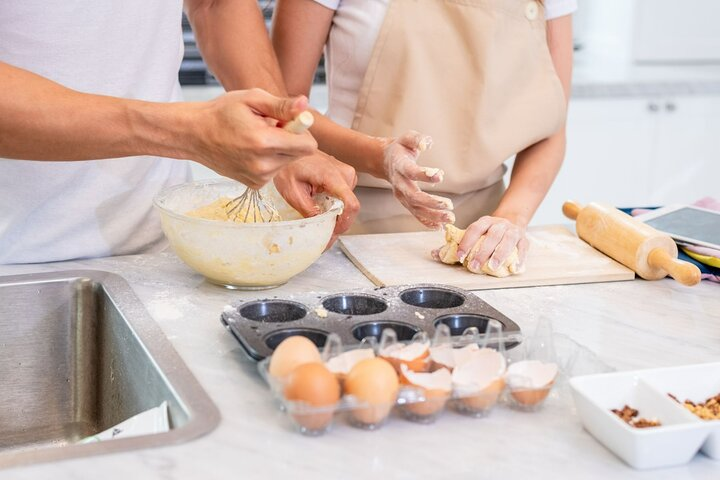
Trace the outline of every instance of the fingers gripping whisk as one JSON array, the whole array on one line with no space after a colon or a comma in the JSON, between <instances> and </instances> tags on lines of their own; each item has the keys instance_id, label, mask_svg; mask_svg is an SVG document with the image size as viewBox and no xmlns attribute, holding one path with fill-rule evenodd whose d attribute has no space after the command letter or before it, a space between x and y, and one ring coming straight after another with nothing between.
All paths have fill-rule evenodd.
<instances>
[{"instance_id":1,"label":"fingers gripping whisk","mask_svg":"<svg viewBox=\"0 0 720 480\"><path fill-rule=\"evenodd\" d=\"M264 199L259 191L248 187L243 193L226 204L225 208L229 219L234 222L251 223L264 223L281 221L282 219L277 209L269 199ZM308 111L304 111L294 119L283 126L282 128L290 133L301 134L308 130L314 124L314 116Z\"/></svg>"}]
</instances>

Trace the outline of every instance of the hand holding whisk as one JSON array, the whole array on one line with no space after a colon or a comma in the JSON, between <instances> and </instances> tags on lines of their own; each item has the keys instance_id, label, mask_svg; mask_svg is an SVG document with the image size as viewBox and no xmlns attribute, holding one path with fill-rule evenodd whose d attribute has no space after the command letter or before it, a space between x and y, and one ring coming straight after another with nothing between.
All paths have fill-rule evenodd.
<instances>
[{"instance_id":1,"label":"hand holding whisk","mask_svg":"<svg viewBox=\"0 0 720 480\"><path fill-rule=\"evenodd\" d=\"M270 199L264 199L259 190L254 189L247 187L243 193L226 204L225 208L229 219L234 222L251 223L262 223L280 221L281 217L278 211ZM314 123L314 118L311 112L305 111L282 127L286 131L297 134L301 134L308 130Z\"/></svg>"}]
</instances>

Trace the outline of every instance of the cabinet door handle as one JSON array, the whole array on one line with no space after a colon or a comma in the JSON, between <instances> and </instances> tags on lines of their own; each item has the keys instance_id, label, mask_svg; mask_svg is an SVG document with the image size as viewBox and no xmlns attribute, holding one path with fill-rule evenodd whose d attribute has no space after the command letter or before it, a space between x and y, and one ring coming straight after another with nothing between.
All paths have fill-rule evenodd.
<instances>
[{"instance_id":1,"label":"cabinet door handle","mask_svg":"<svg viewBox=\"0 0 720 480\"><path fill-rule=\"evenodd\" d=\"M649 111L653 113L658 112L660 108L658 104L654 102L650 102L647 107Z\"/></svg>"},{"instance_id":2,"label":"cabinet door handle","mask_svg":"<svg viewBox=\"0 0 720 480\"><path fill-rule=\"evenodd\" d=\"M677 106L675 103L671 102L667 102L665 105L665 110L669 112L673 112L677 110Z\"/></svg>"}]
</instances>

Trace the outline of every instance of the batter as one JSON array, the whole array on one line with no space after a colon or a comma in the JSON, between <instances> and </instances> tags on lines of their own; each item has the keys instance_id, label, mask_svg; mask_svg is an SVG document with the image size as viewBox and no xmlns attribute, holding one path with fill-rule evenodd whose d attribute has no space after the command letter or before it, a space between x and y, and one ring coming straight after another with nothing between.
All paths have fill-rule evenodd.
<instances>
[{"instance_id":1,"label":"batter","mask_svg":"<svg viewBox=\"0 0 720 480\"><path fill-rule=\"evenodd\" d=\"M262 223L260 212L257 208L254 216L252 211L248 214L249 203L245 208L236 213L229 214L231 209L228 205L234 199L224 196L209 204L187 212L186 215L192 217L218 221L240 223ZM281 221L279 214L275 217L270 221Z\"/></svg>"}]
</instances>

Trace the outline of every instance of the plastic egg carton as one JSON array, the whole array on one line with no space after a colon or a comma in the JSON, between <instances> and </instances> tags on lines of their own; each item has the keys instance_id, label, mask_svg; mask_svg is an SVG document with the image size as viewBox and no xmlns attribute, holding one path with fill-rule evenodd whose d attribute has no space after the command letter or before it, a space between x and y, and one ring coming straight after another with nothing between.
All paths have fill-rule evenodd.
<instances>
[{"instance_id":1,"label":"plastic egg carton","mask_svg":"<svg viewBox=\"0 0 720 480\"><path fill-rule=\"evenodd\" d=\"M410 345L414 343L427 344L432 348L445 345L455 349L476 345L480 349L493 346L504 360L504 366L495 373L494 380L477 389L460 388L454 383L450 392L445 395L437 395L420 386L404 383L399 371L400 387L394 400L386 403L369 403L349 394L343 383L350 375L340 378L343 394L338 403L320 408L303 402L287 400L284 394L290 382L286 379L278 379L269 374L272 356L258 363L259 372L268 384L280 409L285 411L297 431L306 435L320 435L331 429L334 422L343 421L355 427L374 431L396 416L418 423L432 423L446 410L474 418L486 417L498 404L525 411L539 411L547 398L560 398L559 389L567 390L567 379L578 372L585 373L610 370L594 354L563 335L524 337L517 333L503 334L497 321L490 321L487 332L482 334L472 326L459 337L451 335L451 329L445 325L439 325L433 339L429 340L426 333L419 333L409 342L399 342L393 330L384 330L379 341L370 336L354 346L344 346L337 335L331 334L322 353L322 361L326 363L342 353L358 349L371 349L375 357L386 358L382 352L388 352L396 344ZM525 360L537 360L549 363L555 361L558 368L555 380L539 388L526 384L522 378L511 378L508 367ZM505 344L521 345L507 352ZM432 372L432 356L424 361L430 363L428 370Z\"/></svg>"},{"instance_id":2,"label":"plastic egg carton","mask_svg":"<svg viewBox=\"0 0 720 480\"><path fill-rule=\"evenodd\" d=\"M585 428L601 443L633 468L644 469L675 466L687 463L700 451L711 459L720 460L720 420L704 420L689 411L680 403L689 400L697 404L720 394L720 363L703 364L577 377L569 380L578 413ZM613 413L611 409L621 409L626 405L638 410L638 417L660 420L661 425L656 427L638 428L629 425Z\"/></svg>"},{"instance_id":3,"label":"plastic egg carton","mask_svg":"<svg viewBox=\"0 0 720 480\"><path fill-rule=\"evenodd\" d=\"M495 320L500 323L504 334L520 334L520 327L509 318L470 292L450 286L427 284L362 289L325 295L309 294L285 298L275 297L250 301L238 301L227 307L221 316L221 321L235 337L249 356L257 361L271 355L276 346L287 337L298 335L307 337L320 348L324 346L330 333L337 334L345 347L358 346L364 338L373 337L379 341L382 330L392 329L399 341L408 341L421 332L434 336L438 325L447 325L453 337L460 335L467 329L473 327L484 333L489 320ZM510 349L517 344L506 343L506 348Z\"/></svg>"}]
</instances>

